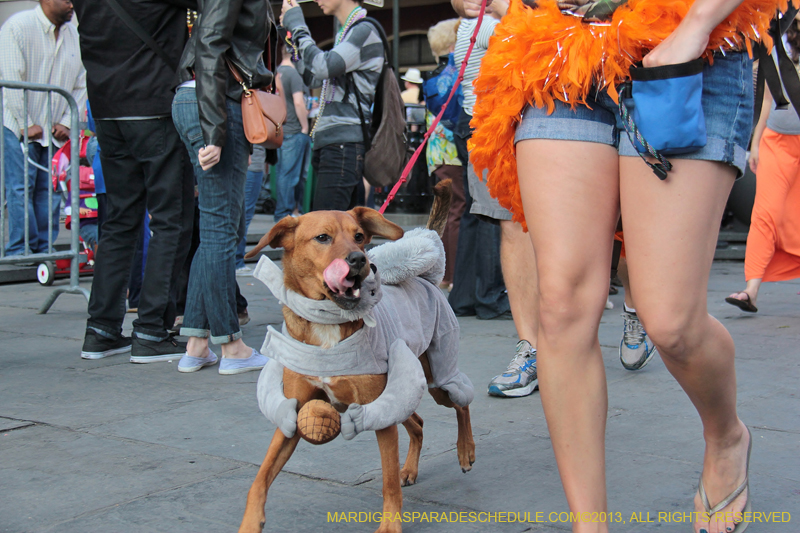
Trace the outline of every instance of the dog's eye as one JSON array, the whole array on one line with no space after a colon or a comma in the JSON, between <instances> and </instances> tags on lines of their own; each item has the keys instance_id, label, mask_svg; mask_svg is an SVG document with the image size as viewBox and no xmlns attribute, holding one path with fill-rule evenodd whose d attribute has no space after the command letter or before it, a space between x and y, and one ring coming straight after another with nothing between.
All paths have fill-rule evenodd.
<instances>
[{"instance_id":1,"label":"dog's eye","mask_svg":"<svg viewBox=\"0 0 800 533\"><path fill-rule=\"evenodd\" d=\"M362 243L364 241L365 237L363 233L356 233L354 237L356 242L358 243Z\"/></svg>"},{"instance_id":2,"label":"dog's eye","mask_svg":"<svg viewBox=\"0 0 800 533\"><path fill-rule=\"evenodd\" d=\"M326 244L330 242L331 241L331 237L329 235L325 234L320 234L315 237L315 240L320 243Z\"/></svg>"}]
</instances>

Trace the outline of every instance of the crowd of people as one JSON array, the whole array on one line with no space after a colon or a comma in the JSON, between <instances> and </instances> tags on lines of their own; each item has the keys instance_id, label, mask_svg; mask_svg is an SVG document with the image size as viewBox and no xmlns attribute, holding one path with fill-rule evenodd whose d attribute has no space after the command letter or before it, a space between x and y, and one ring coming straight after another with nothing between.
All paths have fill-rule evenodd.
<instances>
[{"instance_id":1,"label":"crowd of people","mask_svg":"<svg viewBox=\"0 0 800 533\"><path fill-rule=\"evenodd\" d=\"M753 136L752 62L742 40L765 34L770 15L748 8L752 0L686 0L686 13L651 29L657 37L623 34L627 57L601 44L591 27L603 27L612 16L643 18L641 4L583 0L535 3L505 0L482 1L451 0L458 17L438 22L427 33L436 67L425 74L413 67L402 76L405 103L424 106L429 129L457 82L459 66L466 60L465 76L440 122L430 132L425 161L433 181L452 179L452 200L444 236L446 268L442 285L457 316L513 320L519 338L508 368L488 382L490 396L525 397L540 388L556 460L572 512L606 511L605 455L606 385L597 329L608 298L611 267L616 261L625 296L619 358L625 369L640 370L658 353L699 412L706 448L695 506L697 533L741 532L746 526L736 514L750 506L747 472L752 437L737 414L733 340L706 308L708 276L727 196L748 162L759 180L745 263L746 288L726 298L730 304L754 313L760 283L800 277L800 221L797 161L800 124L796 111L777 108L768 89ZM265 0L135 1L42 0L37 8L11 17L0 30L0 79L54 84L70 92L81 107L89 100L96 145L87 153L103 183L94 274L82 358L97 359L130 352L131 363L147 363L179 358L180 373L218 364L220 375L260 370L268 359L243 341L241 328L250 319L236 277L252 272L244 262L245 239L262 187L267 162L277 167L275 221L303 214L307 168L316 176L313 210L347 210L367 202L369 185L364 181L365 120L370 121L386 58L380 30L369 21L361 0L315 0L324 13L339 22L331 49L319 47L296 0L285 0L278 18ZM24 157L47 168L48 145L69 139L69 111L65 100L32 93L25 110L21 93L12 91L3 100L3 135L9 226L8 255L47 252L58 234L59 199L49 200L50 175L32 165L24 176ZM630 93L619 93L632 68L662 73L702 57L702 80L705 144L698 149L670 154L666 164L659 152L631 136L623 111ZM281 148L272 152L250 144L244 133L241 100L248 89L273 86L284 99L287 112ZM122 335L123 320L136 271L141 276L132 335ZM279 29L279 61L270 71L265 53L272 25ZM793 22L785 39L795 64L800 61L800 32ZM607 531L607 523L575 522L573 531ZM310 122L310 90L320 94L315 120ZM577 64L600 46L599 64ZM550 37L571 31L568 50ZM535 45L555 53L527 54ZM30 217L24 226L25 187ZM81 27L68 23L75 9ZM219 358L209 344L220 345Z\"/></svg>"}]
</instances>

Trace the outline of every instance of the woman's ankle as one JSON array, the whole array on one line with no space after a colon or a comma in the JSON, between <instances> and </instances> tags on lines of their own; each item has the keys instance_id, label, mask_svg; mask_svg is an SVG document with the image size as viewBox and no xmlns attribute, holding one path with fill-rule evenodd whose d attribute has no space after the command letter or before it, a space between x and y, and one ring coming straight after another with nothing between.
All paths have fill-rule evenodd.
<instances>
[{"instance_id":1,"label":"woman's ankle","mask_svg":"<svg viewBox=\"0 0 800 533\"><path fill-rule=\"evenodd\" d=\"M193 337L189 337L187 344L187 354L192 357L196 357L203 358L208 356L208 350L209 350L207 338Z\"/></svg>"},{"instance_id":2,"label":"woman's ankle","mask_svg":"<svg viewBox=\"0 0 800 533\"><path fill-rule=\"evenodd\" d=\"M730 428L723 432L712 435L704 432L705 445L707 450L713 452L717 450L727 450L742 445L743 441L746 441L748 433L746 425L738 417L736 423L731 424Z\"/></svg>"},{"instance_id":3,"label":"woman's ankle","mask_svg":"<svg viewBox=\"0 0 800 533\"><path fill-rule=\"evenodd\" d=\"M234 341L221 345L222 358L245 359L252 355L253 350L245 344L241 338Z\"/></svg>"}]
</instances>

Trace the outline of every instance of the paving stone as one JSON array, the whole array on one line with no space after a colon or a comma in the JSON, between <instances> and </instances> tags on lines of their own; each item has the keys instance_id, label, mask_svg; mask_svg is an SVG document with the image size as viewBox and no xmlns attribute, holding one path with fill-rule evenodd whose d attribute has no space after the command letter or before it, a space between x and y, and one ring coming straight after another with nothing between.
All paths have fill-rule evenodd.
<instances>
[{"instance_id":1,"label":"paving stone","mask_svg":"<svg viewBox=\"0 0 800 533\"><path fill-rule=\"evenodd\" d=\"M86 300L74 295L62 295L48 315L35 314L51 289L30 283L0 286L0 490L0 532L200 532L233 531L238 527L247 492L275 429L260 413L254 396L258 372L221 377L213 367L190 375L177 373L176 362L133 366L124 355L88 362L79 358L86 317ZM507 367L517 342L513 321L461 318L461 367L475 384L476 396L470 408L478 458L471 472L462 474L454 450L457 431L454 413L425 397L418 411L426 423L418 484L403 489L405 511L561 512L567 509L538 392L520 399L498 399L485 394L488 381ZM610 297L616 308L603 313L599 334L609 393L606 460L609 509L620 513L627 523L614 525L612 532L689 532L687 523L630 523L634 511L655 520L658 512L690 512L702 463L703 445L699 416L658 355L640 372L623 370L617 356L622 329L622 294ZM797 387L800 376L800 281L764 284L759 300L760 313L748 315L723 302L725 296L744 285L741 263L717 262L713 266L708 299L709 310L729 329L736 343L739 413L755 435L751 474L754 511L791 511L795 523L800 515L800 394ZM380 456L374 434L366 433L349 442L339 438L321 447L302 442L270 491L265 532L373 532L377 524L329 524L327 512L381 510ZM252 320L242 329L246 343L260 348L268 324L278 325L282 319L280 306L257 279L239 277ZM570 525L556 522L516 524L406 523L405 532L567 532ZM748 532L791 533L800 529L792 524L754 524ZM400 429L401 462L405 457L409 437ZM134 314L126 314L124 331L129 334Z\"/></svg>"}]
</instances>

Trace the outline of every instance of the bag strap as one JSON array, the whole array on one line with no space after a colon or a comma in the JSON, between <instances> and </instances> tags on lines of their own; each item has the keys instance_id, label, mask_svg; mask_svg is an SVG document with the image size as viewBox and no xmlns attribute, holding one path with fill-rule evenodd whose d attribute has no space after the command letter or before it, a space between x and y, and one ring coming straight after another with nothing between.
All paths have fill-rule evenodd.
<instances>
[{"instance_id":1,"label":"bag strap","mask_svg":"<svg viewBox=\"0 0 800 533\"><path fill-rule=\"evenodd\" d=\"M388 39L382 25L381 25L379 21L372 17L366 16L353 23L350 30L360 23L364 22L368 22L372 24L376 29L382 41L384 49L384 60L385 64L389 64L389 58L391 55Z\"/></svg>"},{"instance_id":2,"label":"bag strap","mask_svg":"<svg viewBox=\"0 0 800 533\"><path fill-rule=\"evenodd\" d=\"M126 10L115 0L106 0L109 6L134 34L135 34L176 73L179 67L156 42Z\"/></svg>"},{"instance_id":3,"label":"bag strap","mask_svg":"<svg viewBox=\"0 0 800 533\"><path fill-rule=\"evenodd\" d=\"M231 60L225 55L225 61L230 71L237 83L238 83L242 86L245 96L251 96L251 91L244 82L242 77L238 70Z\"/></svg>"},{"instance_id":4,"label":"bag strap","mask_svg":"<svg viewBox=\"0 0 800 533\"><path fill-rule=\"evenodd\" d=\"M765 85L768 86L778 109L785 109L790 102L800 117L800 79L794 64L786 52L782 38L783 34L787 31L798 12L798 8L790 2L787 10L782 17L775 16L770 26L769 33L773 40L778 61L777 67L772 56L764 45L759 42L756 46L756 54L759 60L756 83L756 90L754 106L754 125L758 122L761 115ZM784 93L784 86L789 99L788 101Z\"/></svg>"},{"instance_id":5,"label":"bag strap","mask_svg":"<svg viewBox=\"0 0 800 533\"><path fill-rule=\"evenodd\" d=\"M358 88L352 72L346 74L345 93L344 100L347 101L351 84L356 98L356 105L360 119L365 148L365 152L370 151L372 139L364 117L363 111L361 106L362 96ZM360 23L365 21L371 23L376 29L382 41L384 49L384 65L381 71L376 89L376 99L384 80L385 73L389 64L390 51L387 37L383 28L377 20L371 17L364 17L352 24L350 30Z\"/></svg>"},{"instance_id":6,"label":"bag strap","mask_svg":"<svg viewBox=\"0 0 800 533\"><path fill-rule=\"evenodd\" d=\"M618 110L626 132L631 143L639 156L661 181L666 180L668 171L672 170L672 163L648 143L639 130L634 122L633 118L624 103L622 98L629 97L631 90L631 82L624 82L619 90L618 103ZM634 137L644 148L648 154L658 161L652 164L644 155L636 149L636 144Z\"/></svg>"},{"instance_id":7,"label":"bag strap","mask_svg":"<svg viewBox=\"0 0 800 533\"><path fill-rule=\"evenodd\" d=\"M354 93L356 97L356 107L357 107L360 119L363 138L364 139L365 153L371 149L371 143L372 139L368 127L366 123L361 104L361 94L353 77L349 72L346 77L346 88L345 98L346 100L350 85L352 84ZM383 71L379 80L379 86L383 77Z\"/></svg>"}]
</instances>

